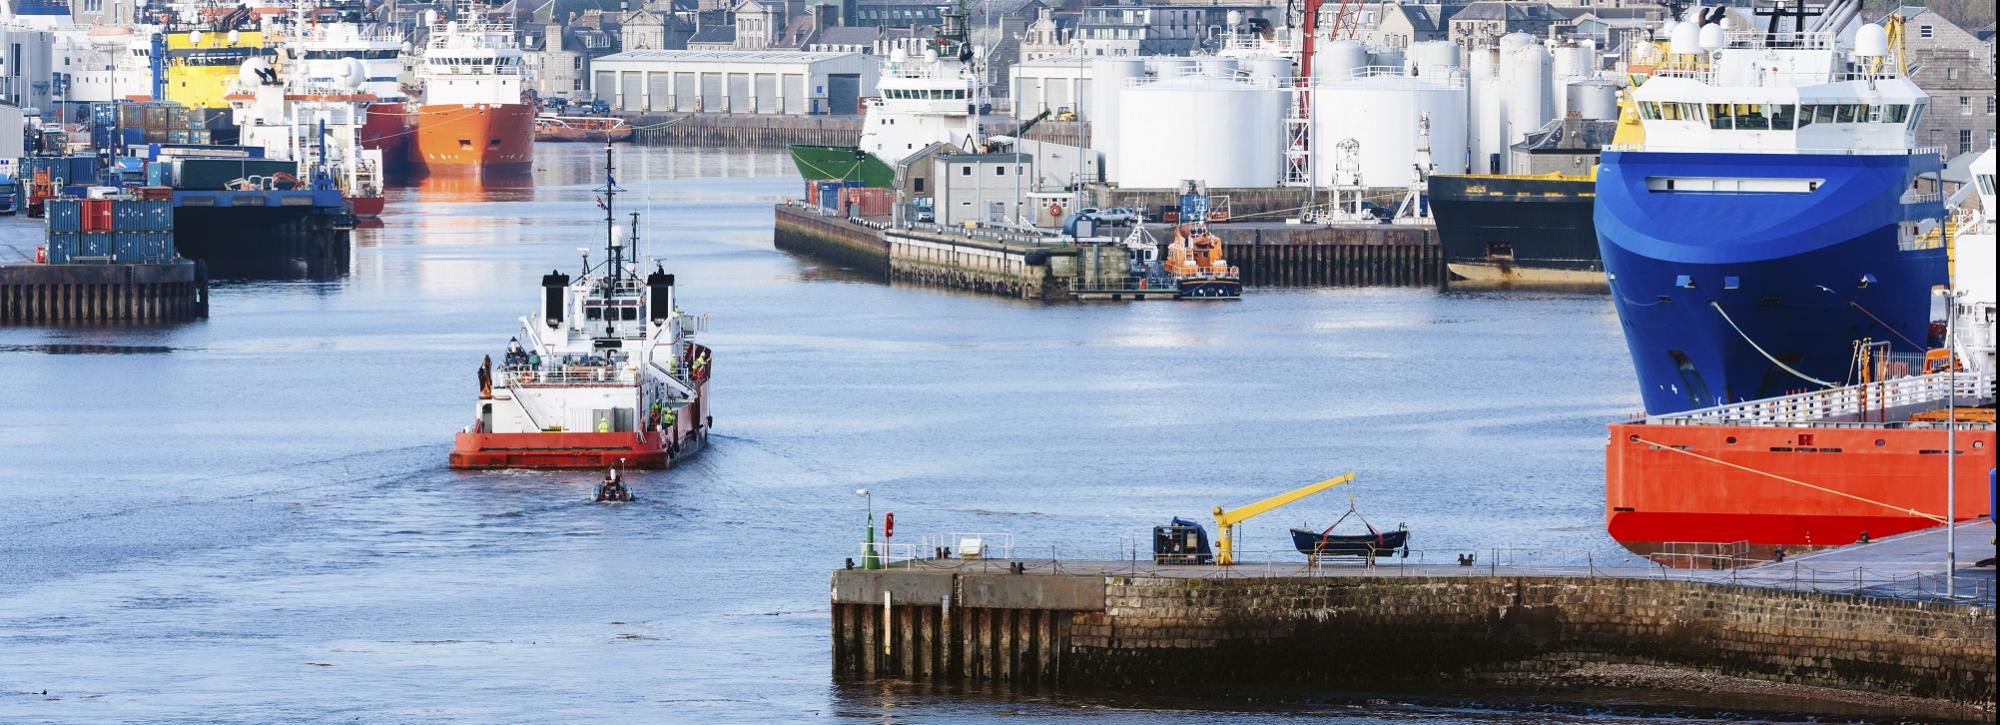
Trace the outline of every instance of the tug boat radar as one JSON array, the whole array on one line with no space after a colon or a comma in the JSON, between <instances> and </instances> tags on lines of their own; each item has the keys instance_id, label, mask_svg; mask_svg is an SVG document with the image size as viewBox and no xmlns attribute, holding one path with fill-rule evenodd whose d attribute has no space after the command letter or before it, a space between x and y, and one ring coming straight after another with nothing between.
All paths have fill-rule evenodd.
<instances>
[{"instance_id":1,"label":"tug boat radar","mask_svg":"<svg viewBox=\"0 0 2000 725\"><path fill-rule=\"evenodd\" d=\"M619 188L614 181L611 148L606 145L606 184L598 189L606 230L606 261L593 268L585 251L582 274L575 280L557 270L542 277L542 310L521 320L521 332L509 345L498 371L487 357L478 370L479 394L473 424L458 433L449 464L458 469L593 469L628 466L635 469L662 469L701 450L707 439L710 422L706 393L710 372L710 350L693 339L705 326L705 318L684 314L676 303L675 277L660 267L642 277L638 270L639 214L631 213L631 233L621 240L613 207Z\"/></svg>"}]
</instances>

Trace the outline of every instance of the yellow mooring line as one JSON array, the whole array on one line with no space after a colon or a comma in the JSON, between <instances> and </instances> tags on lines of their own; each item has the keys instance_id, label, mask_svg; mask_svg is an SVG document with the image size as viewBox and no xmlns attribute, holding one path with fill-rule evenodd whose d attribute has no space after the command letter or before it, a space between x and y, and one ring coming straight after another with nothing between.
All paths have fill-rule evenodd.
<instances>
[{"instance_id":1,"label":"yellow mooring line","mask_svg":"<svg viewBox=\"0 0 2000 725\"><path fill-rule=\"evenodd\" d=\"M1666 450L1671 451L1720 465L1846 498L1916 516L1942 524L1947 522L1945 517L1919 511L1913 508L1903 507L1867 498L1767 472L1674 447L1634 436L1633 440Z\"/></svg>"}]
</instances>

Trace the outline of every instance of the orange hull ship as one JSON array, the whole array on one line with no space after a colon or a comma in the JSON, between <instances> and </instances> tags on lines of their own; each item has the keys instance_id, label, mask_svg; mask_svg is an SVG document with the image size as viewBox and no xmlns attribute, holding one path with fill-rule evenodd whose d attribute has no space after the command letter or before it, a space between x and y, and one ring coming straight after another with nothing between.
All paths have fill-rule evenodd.
<instances>
[{"instance_id":1,"label":"orange hull ship","mask_svg":"<svg viewBox=\"0 0 2000 725\"><path fill-rule=\"evenodd\" d=\"M516 175L528 172L532 167L534 134L534 109L530 105L517 103L489 105L425 105L420 108L410 146L411 164L416 173L426 175Z\"/></svg>"},{"instance_id":2,"label":"orange hull ship","mask_svg":"<svg viewBox=\"0 0 2000 725\"><path fill-rule=\"evenodd\" d=\"M1610 425L1606 457L1607 530L1630 551L1649 556L1696 552L1769 559L1781 548L1790 554L1940 525L1947 514L1947 432L1943 423L1944 375L1933 374ZM1955 436L1956 521L1990 515L1995 432L1989 407L1962 408ZM1960 379L1962 397L1991 399L1991 377L1982 383Z\"/></svg>"}]
</instances>

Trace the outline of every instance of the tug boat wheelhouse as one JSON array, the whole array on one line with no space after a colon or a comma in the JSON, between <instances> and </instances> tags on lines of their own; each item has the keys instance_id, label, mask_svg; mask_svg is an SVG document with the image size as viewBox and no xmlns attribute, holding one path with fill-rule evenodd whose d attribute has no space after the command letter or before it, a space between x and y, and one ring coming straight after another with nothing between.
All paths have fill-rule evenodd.
<instances>
[{"instance_id":1,"label":"tug boat wheelhouse","mask_svg":"<svg viewBox=\"0 0 2000 725\"><path fill-rule=\"evenodd\" d=\"M637 263L638 213L631 214L631 234L620 241L612 201L619 189L612 180L611 151L606 147L606 185L601 189L606 227L606 262L593 268L585 255L584 272L576 279L557 271L544 276L540 311L521 320L521 331L496 369L488 357L479 370L480 392L473 425L458 432L449 465L463 469L522 468L563 469L601 468L621 464L636 469L662 469L704 446L710 421L706 394L710 371L710 349L693 341L706 320L683 313L676 303L674 276L659 268L642 276Z\"/></svg>"}]
</instances>

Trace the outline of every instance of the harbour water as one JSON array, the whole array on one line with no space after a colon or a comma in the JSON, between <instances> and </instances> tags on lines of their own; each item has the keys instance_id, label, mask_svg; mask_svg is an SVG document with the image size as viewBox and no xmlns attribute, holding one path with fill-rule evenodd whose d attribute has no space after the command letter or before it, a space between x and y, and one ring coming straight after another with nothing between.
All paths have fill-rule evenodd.
<instances>
[{"instance_id":1,"label":"harbour water","mask_svg":"<svg viewBox=\"0 0 2000 725\"><path fill-rule=\"evenodd\" d=\"M1229 304L1035 304L882 285L771 247L771 205L799 188L782 153L626 147L619 152L624 201L645 215L642 255L664 255L688 310L709 312L716 436L709 451L671 472L635 475L636 505L589 504L593 473L456 473L444 467L453 432L471 422L479 357L499 354L549 269L575 270L580 246L601 255L596 148L542 145L533 184L489 188L443 184L394 191L381 227L358 230L344 274L217 281L209 321L153 328L0 329L0 683L0 721L786 721L817 717L906 722L983 721L1022 714L1100 722L1284 720L1302 711L1352 723L1401 720L1588 721L1607 715L1499 701L1215 699L836 686L828 675L827 570L856 554L868 506L896 514L897 543L948 531L1010 532L1017 556L1114 557L1158 524L1353 470L1358 483L1252 521L1238 551L1282 550L1288 525L1328 525L1353 502L1379 528L1407 524L1420 557L1505 549L1555 562L1618 561L1626 555L1603 531L1603 424L1640 408L1617 319L1604 295L1365 289L1259 291Z\"/></svg>"}]
</instances>

